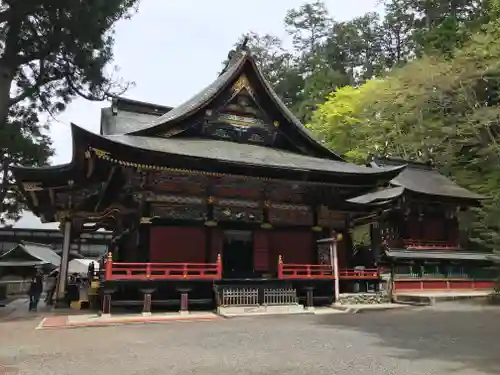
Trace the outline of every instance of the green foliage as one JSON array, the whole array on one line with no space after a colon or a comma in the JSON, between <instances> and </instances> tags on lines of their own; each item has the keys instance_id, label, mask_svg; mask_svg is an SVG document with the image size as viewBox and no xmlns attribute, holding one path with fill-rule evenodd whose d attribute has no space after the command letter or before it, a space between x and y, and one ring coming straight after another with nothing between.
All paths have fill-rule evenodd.
<instances>
[{"instance_id":1,"label":"green foliage","mask_svg":"<svg viewBox=\"0 0 500 375\"><path fill-rule=\"evenodd\" d=\"M481 208L475 209L470 233L478 248L500 248L500 174L498 167L500 160L500 147L499 143L500 127L498 112L500 81L500 23L496 19L487 24L481 32L475 33L462 49L456 50L452 58L447 54L439 56L425 56L393 71L385 79L369 81L358 88L347 87L332 93L313 115L309 127L324 139L330 147L343 152L352 160L361 160L371 153L393 155L416 160L433 160L460 184L488 197Z\"/></svg>"},{"instance_id":2,"label":"green foliage","mask_svg":"<svg viewBox=\"0 0 500 375\"><path fill-rule=\"evenodd\" d=\"M22 1L0 1L0 212L0 223L7 219L16 219L22 206L12 187L13 182L9 167L13 164L19 164L37 166L46 164L51 153L50 140L43 134L46 129L37 116L43 112L54 115L64 110L67 104L77 95L90 100L102 100L127 88L128 84L117 80L114 74L106 75L105 70L112 61L113 27L118 20L131 15L139 0L99 0L93 1L71 0L26 0Z\"/></svg>"}]
</instances>

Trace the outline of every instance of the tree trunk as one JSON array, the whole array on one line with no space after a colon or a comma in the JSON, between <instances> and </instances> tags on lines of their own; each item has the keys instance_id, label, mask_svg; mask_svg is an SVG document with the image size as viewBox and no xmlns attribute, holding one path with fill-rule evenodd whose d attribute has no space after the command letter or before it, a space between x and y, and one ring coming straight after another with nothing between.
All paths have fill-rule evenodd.
<instances>
[{"instance_id":1,"label":"tree trunk","mask_svg":"<svg viewBox=\"0 0 500 375\"><path fill-rule=\"evenodd\" d=\"M7 122L8 118L8 114L10 106L10 92L13 81L14 75L14 71L9 67L5 65L0 60L0 133L5 129Z\"/></svg>"},{"instance_id":2,"label":"tree trunk","mask_svg":"<svg viewBox=\"0 0 500 375\"><path fill-rule=\"evenodd\" d=\"M4 201L7 195L8 190L9 186L8 171L9 165L9 161L6 157L2 162L2 164L0 168L0 215L3 213L4 209Z\"/></svg>"}]
</instances>

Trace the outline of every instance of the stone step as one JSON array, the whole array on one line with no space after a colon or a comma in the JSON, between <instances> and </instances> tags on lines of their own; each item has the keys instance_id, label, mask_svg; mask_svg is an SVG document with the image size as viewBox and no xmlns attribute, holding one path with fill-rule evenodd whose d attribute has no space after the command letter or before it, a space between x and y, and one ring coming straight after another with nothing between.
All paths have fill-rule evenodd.
<instances>
[{"instance_id":1,"label":"stone step","mask_svg":"<svg viewBox=\"0 0 500 375\"><path fill-rule=\"evenodd\" d=\"M313 314L314 310L310 310L306 309L303 305L297 304L292 304L290 305L275 305L243 306L219 306L217 309L217 314L226 317L248 316L263 315L270 315L293 314Z\"/></svg>"}]
</instances>

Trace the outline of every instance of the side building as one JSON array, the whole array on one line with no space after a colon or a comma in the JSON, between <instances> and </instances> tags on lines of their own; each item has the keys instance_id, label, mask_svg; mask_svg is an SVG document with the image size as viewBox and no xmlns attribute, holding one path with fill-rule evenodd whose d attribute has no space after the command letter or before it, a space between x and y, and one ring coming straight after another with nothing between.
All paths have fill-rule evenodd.
<instances>
[{"instance_id":1,"label":"side building","mask_svg":"<svg viewBox=\"0 0 500 375\"><path fill-rule=\"evenodd\" d=\"M47 222L61 221L66 235L103 228L113 231L103 283L104 310L109 310L110 302L134 303L144 301L146 311L153 304L170 303L182 293L184 300L213 301L221 305L244 300L251 304L266 303L266 298L281 300L302 298L305 292L314 289L316 297L331 300L338 291L338 278L378 278L377 273L355 274L344 269L348 241L340 241L337 247L323 245L319 240L347 233L353 221L377 215L397 197L374 203L358 203L354 200L385 186L404 169L404 165L377 169L348 163L317 141L283 103L263 76L249 50L243 45L231 53L227 66L214 82L185 103L173 108L117 98L102 114L101 134L94 134L76 125L72 125L73 159L69 164L42 168L14 168L15 177L33 212Z\"/></svg>"},{"instance_id":2,"label":"side building","mask_svg":"<svg viewBox=\"0 0 500 375\"><path fill-rule=\"evenodd\" d=\"M0 255L10 250L21 243L32 243L48 245L57 253L62 253L63 241L64 236L61 230L57 229L42 229L20 228L0 228ZM73 236L70 246L71 251L79 254L83 257L90 258L99 258L106 252L111 240L111 233L107 232L93 232L89 233L82 233L78 236Z\"/></svg>"},{"instance_id":3,"label":"side building","mask_svg":"<svg viewBox=\"0 0 500 375\"><path fill-rule=\"evenodd\" d=\"M493 261L493 253L478 252L466 236L466 231L461 230L460 218L466 217L470 208L480 205L484 197L461 187L439 172L430 164L414 162L390 158L375 158L370 165L374 167L393 167L406 164L405 170L390 182L395 188L399 188L402 192L397 205L381 220L372 226L372 237L375 253L383 263L389 266L392 274L394 291L435 290L461 290L492 289L494 285L494 276L489 269Z\"/></svg>"}]
</instances>

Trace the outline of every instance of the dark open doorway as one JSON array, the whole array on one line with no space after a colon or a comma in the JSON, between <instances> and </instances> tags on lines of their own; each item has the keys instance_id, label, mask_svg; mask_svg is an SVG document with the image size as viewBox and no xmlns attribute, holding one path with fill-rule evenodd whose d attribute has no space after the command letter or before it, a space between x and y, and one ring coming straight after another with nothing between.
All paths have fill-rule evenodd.
<instances>
[{"instance_id":1,"label":"dark open doorway","mask_svg":"<svg viewBox=\"0 0 500 375\"><path fill-rule=\"evenodd\" d=\"M244 278L250 278L254 276L253 257L253 239L251 231L245 231L229 230L224 232L224 243L222 259L223 265L223 277L235 279Z\"/></svg>"}]
</instances>

